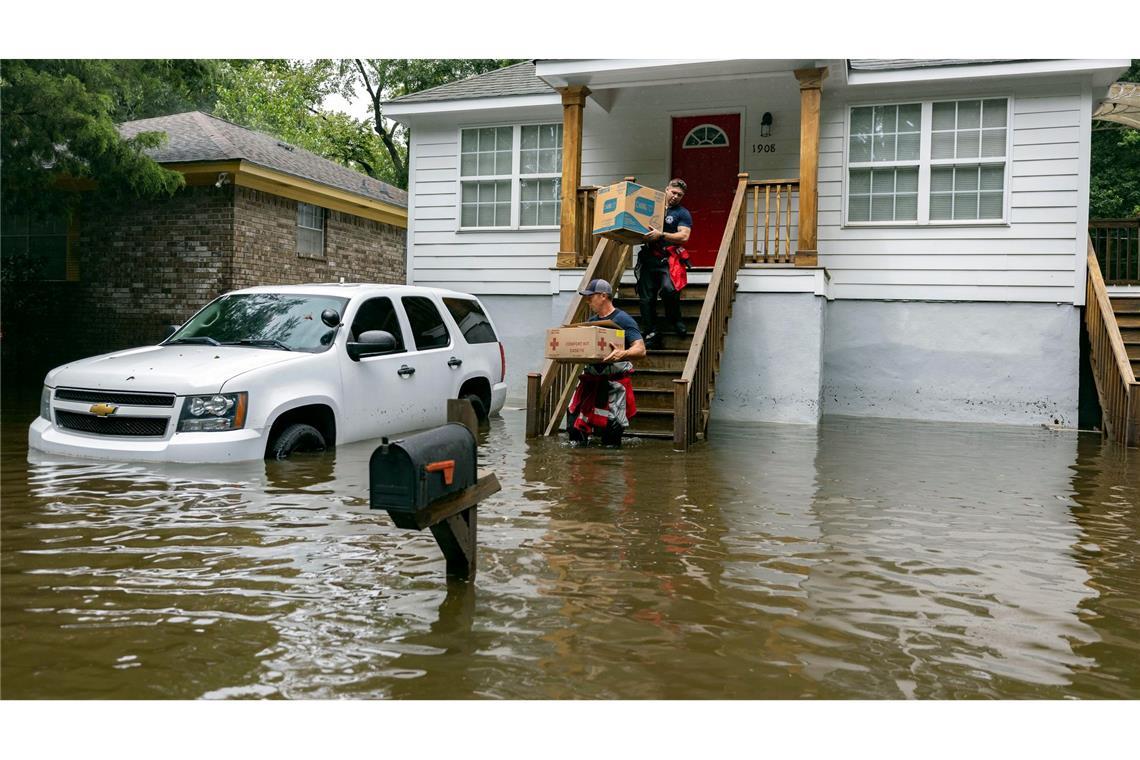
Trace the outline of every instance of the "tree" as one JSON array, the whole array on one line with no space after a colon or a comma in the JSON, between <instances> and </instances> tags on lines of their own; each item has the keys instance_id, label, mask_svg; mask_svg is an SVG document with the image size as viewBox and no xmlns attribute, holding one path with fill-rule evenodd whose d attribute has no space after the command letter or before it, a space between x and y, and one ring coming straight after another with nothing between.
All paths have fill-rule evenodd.
<instances>
[{"instance_id":1,"label":"tree","mask_svg":"<svg viewBox=\"0 0 1140 760\"><path fill-rule=\"evenodd\" d=\"M1091 148L1090 189L1090 218L1108 219L1140 216L1140 130L1114 125L1110 122L1094 121ZM1120 77L1121 81L1140 82L1140 60L1133 60L1130 69Z\"/></svg>"},{"instance_id":2,"label":"tree","mask_svg":"<svg viewBox=\"0 0 1140 760\"><path fill-rule=\"evenodd\" d=\"M397 123L386 120L383 115L383 102L400 96L433 88L451 82L488 72L519 61L503 59L353 59L341 62L341 79L343 92L349 97L359 94L367 96L372 106L373 116L370 124L383 143L397 179L395 184L406 189L408 179L407 148L410 135L407 129Z\"/></svg>"},{"instance_id":3,"label":"tree","mask_svg":"<svg viewBox=\"0 0 1140 760\"><path fill-rule=\"evenodd\" d=\"M160 145L165 137L160 133L145 133L123 140L116 128L116 122L198 107L212 99L214 66L211 62L158 60L5 60L0 63L0 95L4 103L0 116L0 190L3 212L47 213L61 211L74 201L74 195L59 190L59 177L96 181L106 202L125 195L150 198L169 195L183 185L182 176L163 168L144 154L143 150Z\"/></svg>"}]
</instances>

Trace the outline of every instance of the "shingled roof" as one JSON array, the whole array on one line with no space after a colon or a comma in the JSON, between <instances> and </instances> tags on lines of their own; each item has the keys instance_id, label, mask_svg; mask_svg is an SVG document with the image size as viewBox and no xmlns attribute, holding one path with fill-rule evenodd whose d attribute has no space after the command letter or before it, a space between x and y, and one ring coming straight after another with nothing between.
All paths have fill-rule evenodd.
<instances>
[{"instance_id":1,"label":"shingled roof","mask_svg":"<svg viewBox=\"0 0 1140 760\"><path fill-rule=\"evenodd\" d=\"M289 145L269 135L251 130L201 112L194 111L185 113L126 122L118 125L119 132L126 138L142 132L165 132L169 139L164 146L147 150L146 154L159 163L172 163L243 160L263 167L353 193L375 200L407 208L407 192L324 158L302 148Z\"/></svg>"},{"instance_id":2,"label":"shingled roof","mask_svg":"<svg viewBox=\"0 0 1140 760\"><path fill-rule=\"evenodd\" d=\"M536 68L533 61L525 61L480 75L402 96L387 102L399 104L522 95L551 94L556 91L536 76Z\"/></svg>"}]
</instances>

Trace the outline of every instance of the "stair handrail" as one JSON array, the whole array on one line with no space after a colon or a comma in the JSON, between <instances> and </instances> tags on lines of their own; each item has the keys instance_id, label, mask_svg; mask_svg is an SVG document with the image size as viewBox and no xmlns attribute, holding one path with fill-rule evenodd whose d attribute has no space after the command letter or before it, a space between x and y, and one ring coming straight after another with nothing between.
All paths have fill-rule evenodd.
<instances>
[{"instance_id":1,"label":"stair handrail","mask_svg":"<svg viewBox=\"0 0 1140 760\"><path fill-rule=\"evenodd\" d=\"M748 173L741 173L711 276L681 378L674 381L674 449L684 451L695 441L698 432L703 433L707 423L703 405L710 402L707 397L725 339L725 325L734 294L736 276L743 262L745 229L745 217L742 212L748 184ZM716 329L710 337L710 328Z\"/></svg>"},{"instance_id":2,"label":"stair handrail","mask_svg":"<svg viewBox=\"0 0 1140 760\"><path fill-rule=\"evenodd\" d=\"M540 372L528 374L526 437L554 434L565 412L565 408L579 372L580 364L545 359ZM578 293L594 279L604 279L611 283L616 292L630 259L631 245L601 237L565 312L562 325L585 321L589 315L587 300Z\"/></svg>"},{"instance_id":3,"label":"stair handrail","mask_svg":"<svg viewBox=\"0 0 1140 760\"><path fill-rule=\"evenodd\" d=\"M1140 386L1133 372L1100 268L1091 236L1088 241L1085 321L1090 343L1090 362L1102 411L1102 422L1105 434L1122 445L1133 446L1140 445Z\"/></svg>"}]
</instances>

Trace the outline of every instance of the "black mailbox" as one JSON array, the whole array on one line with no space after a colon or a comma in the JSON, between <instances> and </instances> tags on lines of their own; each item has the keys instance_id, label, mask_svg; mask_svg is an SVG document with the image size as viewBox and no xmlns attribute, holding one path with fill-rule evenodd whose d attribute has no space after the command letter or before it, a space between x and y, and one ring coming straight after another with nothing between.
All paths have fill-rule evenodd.
<instances>
[{"instance_id":1,"label":"black mailbox","mask_svg":"<svg viewBox=\"0 0 1140 760\"><path fill-rule=\"evenodd\" d=\"M434 503L452 494L473 486L477 483L476 438L466 426L458 423L449 423L439 427L390 442L386 441L372 453L370 461L370 508L387 510L398 528L424 528L416 519L417 513Z\"/></svg>"}]
</instances>

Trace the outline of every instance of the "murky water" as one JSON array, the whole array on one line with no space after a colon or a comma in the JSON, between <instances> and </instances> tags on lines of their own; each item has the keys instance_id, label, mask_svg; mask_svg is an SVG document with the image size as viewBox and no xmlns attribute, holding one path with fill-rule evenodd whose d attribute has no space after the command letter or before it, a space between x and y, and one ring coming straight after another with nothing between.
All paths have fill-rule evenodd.
<instances>
[{"instance_id":1,"label":"murky water","mask_svg":"<svg viewBox=\"0 0 1140 760\"><path fill-rule=\"evenodd\" d=\"M525 441L522 412L507 410L484 437L480 463L495 470L504 488L479 507L479 573L473 586L445 582L442 557L429 532L398 531L384 513L368 510L366 466L373 444L345 446L330 454L290 462L219 466L152 466L27 457L25 424L30 410L6 408L2 442L2 689L4 698L864 698L1140 698L1140 456L1101 444L1099 437L1030 429L838 419L813 427L716 424L712 442L682 456L660 442L629 442L624 450L571 449L557 440Z\"/></svg>"}]
</instances>

